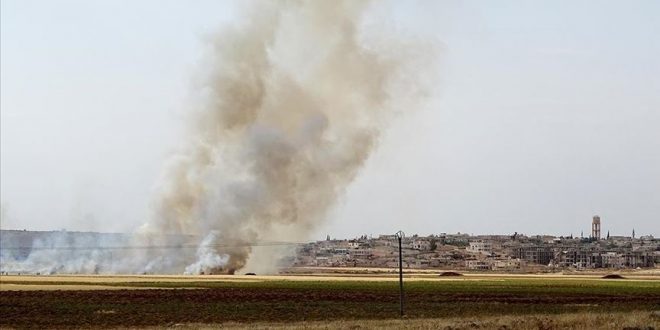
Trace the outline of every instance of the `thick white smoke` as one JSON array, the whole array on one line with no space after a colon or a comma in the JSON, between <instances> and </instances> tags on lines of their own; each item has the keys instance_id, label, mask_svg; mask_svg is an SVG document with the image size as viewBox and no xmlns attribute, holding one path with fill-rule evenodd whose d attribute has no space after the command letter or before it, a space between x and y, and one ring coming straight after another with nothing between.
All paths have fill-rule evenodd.
<instances>
[{"instance_id":1,"label":"thick white smoke","mask_svg":"<svg viewBox=\"0 0 660 330\"><path fill-rule=\"evenodd\" d=\"M207 235L201 243L196 253L197 261L185 268L184 274L189 274L191 275L204 273L205 270L223 268L228 263L229 256L225 254L219 255L215 247L211 245L218 240L218 233L214 231Z\"/></svg>"}]
</instances>

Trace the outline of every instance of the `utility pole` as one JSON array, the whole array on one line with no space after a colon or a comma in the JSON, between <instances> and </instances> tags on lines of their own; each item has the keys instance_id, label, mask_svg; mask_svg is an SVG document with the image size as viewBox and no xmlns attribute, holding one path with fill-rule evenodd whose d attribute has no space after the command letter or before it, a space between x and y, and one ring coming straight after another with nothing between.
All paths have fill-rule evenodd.
<instances>
[{"instance_id":1,"label":"utility pole","mask_svg":"<svg viewBox=\"0 0 660 330\"><path fill-rule=\"evenodd\" d=\"M399 276L400 298L400 317L403 317L404 313L404 295L403 282L402 259L402 239L405 235L402 231L398 231L395 235L398 240L399 248Z\"/></svg>"}]
</instances>

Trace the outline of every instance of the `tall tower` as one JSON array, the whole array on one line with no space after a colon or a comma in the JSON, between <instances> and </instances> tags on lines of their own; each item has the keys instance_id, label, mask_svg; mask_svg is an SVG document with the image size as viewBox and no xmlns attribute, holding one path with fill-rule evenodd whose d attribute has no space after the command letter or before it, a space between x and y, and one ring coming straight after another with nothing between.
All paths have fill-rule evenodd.
<instances>
[{"instance_id":1,"label":"tall tower","mask_svg":"<svg viewBox=\"0 0 660 330\"><path fill-rule=\"evenodd\" d=\"M601 235L601 221L599 216L598 215L594 215L596 216L593 216L592 225L592 233L591 237L594 239L599 240Z\"/></svg>"}]
</instances>

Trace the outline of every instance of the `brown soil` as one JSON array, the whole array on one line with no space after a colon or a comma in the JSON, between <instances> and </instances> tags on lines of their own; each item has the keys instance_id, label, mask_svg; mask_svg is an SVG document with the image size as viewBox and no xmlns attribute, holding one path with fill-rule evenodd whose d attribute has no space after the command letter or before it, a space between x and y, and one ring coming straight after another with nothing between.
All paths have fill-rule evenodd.
<instances>
[{"instance_id":1,"label":"brown soil","mask_svg":"<svg viewBox=\"0 0 660 330\"><path fill-rule=\"evenodd\" d=\"M180 323L209 323L265 321L270 322L285 322L315 320L358 319L379 319L396 317L398 307L398 295L394 292L379 290L346 290L274 288L220 288L210 289L63 291L3 291L0 300L0 328L10 327L106 327L129 326L162 326ZM406 314L410 317L439 317L473 315L500 315L539 312L555 313L585 311L620 311L652 308L660 303L660 295L601 295L504 293L500 294L417 292L411 292L406 295Z\"/></svg>"}]
</instances>

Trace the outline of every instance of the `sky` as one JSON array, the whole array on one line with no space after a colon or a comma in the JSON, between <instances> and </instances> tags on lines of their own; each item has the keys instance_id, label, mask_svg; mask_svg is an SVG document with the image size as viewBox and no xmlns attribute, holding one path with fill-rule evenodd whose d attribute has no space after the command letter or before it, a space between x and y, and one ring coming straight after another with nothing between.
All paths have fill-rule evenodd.
<instances>
[{"instance_id":1,"label":"sky","mask_svg":"<svg viewBox=\"0 0 660 330\"><path fill-rule=\"evenodd\" d=\"M421 109L403 110L388 124L377 149L311 238L375 235L402 230L409 234L470 233L588 235L592 215L601 215L603 231L616 235L660 235L660 22L655 17L660 10L660 1L382 1L373 6L373 19L389 20L399 30L417 40L442 43L443 47L436 95ZM210 37L221 28L238 20L239 1L69 1L1 0L0 5L0 189L3 229L131 232L147 220L165 164L180 143L195 86L194 79Z\"/></svg>"}]
</instances>

